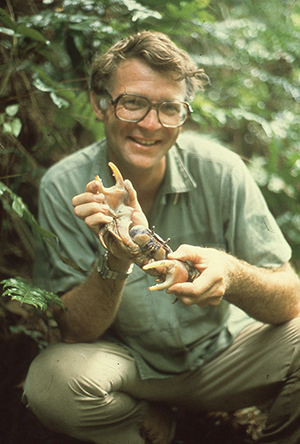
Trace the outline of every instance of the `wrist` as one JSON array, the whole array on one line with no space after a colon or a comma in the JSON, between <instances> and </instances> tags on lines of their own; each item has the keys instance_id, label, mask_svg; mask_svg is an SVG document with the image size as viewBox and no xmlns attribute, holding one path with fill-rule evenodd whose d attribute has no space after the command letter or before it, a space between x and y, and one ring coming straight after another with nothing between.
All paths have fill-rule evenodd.
<instances>
[{"instance_id":1,"label":"wrist","mask_svg":"<svg viewBox=\"0 0 300 444\"><path fill-rule=\"evenodd\" d=\"M122 280L126 279L132 271L133 265L129 260L121 260L115 257L107 251L105 253L100 255L97 262L97 270L101 277L105 279Z\"/></svg>"},{"instance_id":2,"label":"wrist","mask_svg":"<svg viewBox=\"0 0 300 444\"><path fill-rule=\"evenodd\" d=\"M244 263L240 260L233 256L225 252L227 261L226 263L227 275L226 273L225 284L226 288L225 295L228 301L231 301L231 297L240 292L242 283L243 282L245 273L244 268Z\"/></svg>"}]
</instances>

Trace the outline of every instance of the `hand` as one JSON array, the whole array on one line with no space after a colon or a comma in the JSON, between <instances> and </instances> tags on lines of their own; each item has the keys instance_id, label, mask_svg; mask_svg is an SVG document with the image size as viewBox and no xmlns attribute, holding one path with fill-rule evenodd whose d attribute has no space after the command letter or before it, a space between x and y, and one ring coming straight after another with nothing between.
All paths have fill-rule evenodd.
<instances>
[{"instance_id":1,"label":"hand","mask_svg":"<svg viewBox=\"0 0 300 444\"><path fill-rule=\"evenodd\" d=\"M195 304L203 307L207 305L215 306L219 304L230 284L231 266L232 262L229 255L222 251L210 248L204 248L185 245L181 245L176 251L169 254L167 258L191 262L191 263L201 274L192 282L187 282L173 285L168 289L167 293L172 293L186 305L191 305Z\"/></svg>"},{"instance_id":2,"label":"hand","mask_svg":"<svg viewBox=\"0 0 300 444\"><path fill-rule=\"evenodd\" d=\"M109 206L105 202L105 198L104 194L99 192L99 184L95 179L86 185L86 188L84 193L74 196L72 200L72 204L74 208L74 212L77 217L84 221L90 230L97 236L101 227L105 224L111 222L112 218Z\"/></svg>"},{"instance_id":3,"label":"hand","mask_svg":"<svg viewBox=\"0 0 300 444\"><path fill-rule=\"evenodd\" d=\"M110 208L105 201L105 195L100 190L100 184L96 179L87 184L85 192L72 198L72 204L74 207L74 211L75 215L85 222L88 227L97 237L100 230L104 225L112 221L113 217ZM124 183L129 197L127 205L133 209L133 212L131 216L132 224L135 225L143 225L148 227L148 222L146 217L143 212L137 199L137 194L129 180L125 180Z\"/></svg>"}]
</instances>

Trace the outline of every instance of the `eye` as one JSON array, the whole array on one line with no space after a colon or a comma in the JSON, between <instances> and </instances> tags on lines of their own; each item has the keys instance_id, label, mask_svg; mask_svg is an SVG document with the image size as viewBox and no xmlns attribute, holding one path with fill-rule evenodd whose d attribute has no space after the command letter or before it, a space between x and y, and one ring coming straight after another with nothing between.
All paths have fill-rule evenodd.
<instances>
[{"instance_id":1,"label":"eye","mask_svg":"<svg viewBox=\"0 0 300 444\"><path fill-rule=\"evenodd\" d=\"M182 104L177 102L164 102L161 106L161 111L165 114L170 115L174 115L181 114L182 110Z\"/></svg>"},{"instance_id":2,"label":"eye","mask_svg":"<svg viewBox=\"0 0 300 444\"><path fill-rule=\"evenodd\" d=\"M139 97L133 96L131 96L127 95L129 96L124 96L120 102L120 105L127 109L132 111L141 109L147 107L147 101L144 99Z\"/></svg>"}]
</instances>

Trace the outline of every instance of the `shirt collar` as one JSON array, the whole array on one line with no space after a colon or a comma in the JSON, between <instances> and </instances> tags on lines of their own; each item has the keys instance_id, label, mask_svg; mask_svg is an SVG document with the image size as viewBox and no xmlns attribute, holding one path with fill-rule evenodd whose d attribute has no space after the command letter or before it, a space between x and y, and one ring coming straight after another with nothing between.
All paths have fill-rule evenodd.
<instances>
[{"instance_id":1,"label":"shirt collar","mask_svg":"<svg viewBox=\"0 0 300 444\"><path fill-rule=\"evenodd\" d=\"M163 186L164 194L182 193L191 191L197 187L197 184L184 161L180 153L179 148L176 143L169 151L167 154L167 161L165 181Z\"/></svg>"},{"instance_id":2,"label":"shirt collar","mask_svg":"<svg viewBox=\"0 0 300 444\"><path fill-rule=\"evenodd\" d=\"M163 186L162 193L163 195L170 194L175 194L188 192L196 188L197 184L192 175L189 171L188 167L180 153L178 145L176 142L172 147L167 154L166 170L166 174ZM108 187L114 185L114 179L112 178L111 171L107 164L108 160L106 138L99 143L99 148L100 154L98 158L99 166L97 165L95 170L100 171L99 165L101 165L102 176L101 179L103 180L104 186Z\"/></svg>"}]
</instances>

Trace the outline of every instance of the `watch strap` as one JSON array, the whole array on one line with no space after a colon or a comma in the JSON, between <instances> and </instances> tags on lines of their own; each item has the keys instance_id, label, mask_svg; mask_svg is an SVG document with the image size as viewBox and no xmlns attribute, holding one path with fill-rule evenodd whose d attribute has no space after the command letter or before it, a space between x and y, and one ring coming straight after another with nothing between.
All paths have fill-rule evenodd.
<instances>
[{"instance_id":1,"label":"watch strap","mask_svg":"<svg viewBox=\"0 0 300 444\"><path fill-rule=\"evenodd\" d=\"M101 277L105 279L122 280L126 279L132 271L133 265L134 264L132 264L127 272L120 272L111 270L108 265L108 252L106 251L105 253L100 255L97 262L97 270Z\"/></svg>"}]
</instances>

